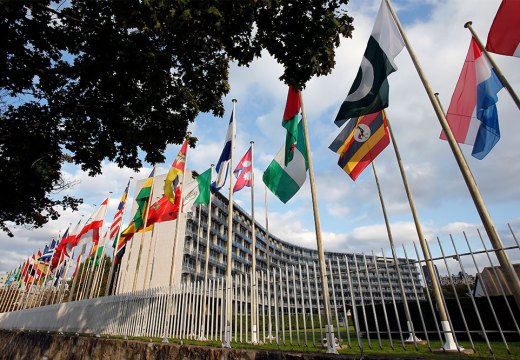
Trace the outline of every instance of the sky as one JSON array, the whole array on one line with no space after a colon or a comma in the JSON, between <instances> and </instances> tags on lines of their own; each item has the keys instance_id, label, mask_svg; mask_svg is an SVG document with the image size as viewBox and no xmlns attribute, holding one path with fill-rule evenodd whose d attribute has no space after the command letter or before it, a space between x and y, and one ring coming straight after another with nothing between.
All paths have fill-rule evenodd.
<instances>
[{"instance_id":1,"label":"sky","mask_svg":"<svg viewBox=\"0 0 520 360\"><path fill-rule=\"evenodd\" d=\"M327 148L339 131L333 121L356 75L381 1L351 0L347 8L354 21L355 30L351 39L343 38L336 52L336 66L330 75L312 78L307 84L303 94L316 181L319 212L325 251L380 253L382 248L388 255L389 243L372 170L368 167L355 182L337 165L338 156ZM439 254L435 246L438 237L446 252L453 254L450 233L459 252L467 248L462 231L467 234L473 250L482 248L477 231L482 228L480 219L447 142L439 140L440 126L406 48L396 57L397 71L389 76L390 104L386 112L393 129L426 238L432 244L434 257ZM241 68L232 63L230 70L231 91L224 99L226 113L222 119L202 113L188 128L199 140L196 148L189 150L187 167L201 172L217 161L223 146L233 98L237 98L235 165L248 149L250 141L254 141L255 197L255 212L258 222L265 224L265 189L261 180L262 174L285 140L285 130L281 125L288 87L278 79L284 71L274 58L265 53L248 67ZM394 4L406 33L433 90L439 92L442 105L447 109L472 37L463 24L471 19L474 28L484 42L499 5L500 0L395 0ZM472 158L470 146L461 146L495 225L506 245L514 244L508 224L520 234L520 148L515 136L520 130L519 110L505 89L499 93L498 109L502 138L484 161ZM108 227L130 175L139 180L147 176L152 166L147 163L139 173L105 162L102 175L92 178L78 168L69 165L63 168L66 178L79 183L62 194L84 198L84 203L77 212L65 211L60 218L39 229L14 228L14 239L0 232L0 272L13 269L39 248L77 222L82 215L88 217L111 191L111 196L106 221ZM393 149L390 144L375 161L395 243L402 255L401 245L406 246L409 256L414 257L412 243L417 243L417 237ZM269 230L272 234L288 242L315 249L316 243L309 183L308 179L296 196L285 205L269 192L268 199ZM495 60L514 89L520 93L520 58L495 55ZM166 151L166 163L158 165L158 173L166 173L178 152L181 145L169 145ZM235 201L249 213L251 204L249 188L234 195ZM520 253L516 250L509 255L514 262L520 262ZM132 183L130 198L134 196ZM125 222L131 217L127 212Z\"/></svg>"}]
</instances>

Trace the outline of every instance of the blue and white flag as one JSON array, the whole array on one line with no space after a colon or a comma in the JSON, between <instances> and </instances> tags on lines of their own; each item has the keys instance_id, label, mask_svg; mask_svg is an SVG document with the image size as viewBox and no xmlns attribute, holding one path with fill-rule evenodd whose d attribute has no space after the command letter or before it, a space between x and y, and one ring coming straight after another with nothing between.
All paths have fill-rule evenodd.
<instances>
[{"instance_id":1,"label":"blue and white flag","mask_svg":"<svg viewBox=\"0 0 520 360\"><path fill-rule=\"evenodd\" d=\"M53 239L50 245L51 246L48 246L46 245L42 254L39 258L38 260L41 261L48 261L52 258L56 244L56 240Z\"/></svg>"},{"instance_id":2,"label":"blue and white flag","mask_svg":"<svg viewBox=\"0 0 520 360\"><path fill-rule=\"evenodd\" d=\"M225 144L215 169L217 173L216 179L211 185L211 189L213 193L221 189L225 184L229 170L229 166L231 158L232 150L232 140L234 136L235 129L234 125L235 123L235 119L234 110L232 112L228 127Z\"/></svg>"}]
</instances>

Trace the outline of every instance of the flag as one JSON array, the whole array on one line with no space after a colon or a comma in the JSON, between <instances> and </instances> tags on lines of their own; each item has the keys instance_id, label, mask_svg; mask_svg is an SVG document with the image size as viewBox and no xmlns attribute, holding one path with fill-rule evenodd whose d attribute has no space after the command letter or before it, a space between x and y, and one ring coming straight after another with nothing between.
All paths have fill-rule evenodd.
<instances>
[{"instance_id":1,"label":"flag","mask_svg":"<svg viewBox=\"0 0 520 360\"><path fill-rule=\"evenodd\" d=\"M211 168L203 173L197 176L196 176L194 171L189 171L186 175L187 180L185 185L183 187L183 208L182 212L190 212L194 204L209 204L210 189L211 179Z\"/></svg>"},{"instance_id":2,"label":"flag","mask_svg":"<svg viewBox=\"0 0 520 360\"><path fill-rule=\"evenodd\" d=\"M217 177L215 181L211 185L211 191L215 192L221 189L224 185L226 181L228 172L229 164L231 159L232 145L232 141L235 132L234 128L235 120L235 115L233 110L232 112L228 127L225 144L215 169L216 169Z\"/></svg>"},{"instance_id":3,"label":"flag","mask_svg":"<svg viewBox=\"0 0 520 360\"><path fill-rule=\"evenodd\" d=\"M281 201L285 203L292 198L305 182L306 178L306 173L308 169L308 161L303 126L301 120L298 127L298 137L295 146L293 159L285 166L285 144L280 150L275 157L266 170L263 175L263 181L266 185Z\"/></svg>"},{"instance_id":4,"label":"flag","mask_svg":"<svg viewBox=\"0 0 520 360\"><path fill-rule=\"evenodd\" d=\"M491 52L499 54L520 57L520 0L502 0L499 8L490 29L487 40L486 49Z\"/></svg>"},{"instance_id":5,"label":"flag","mask_svg":"<svg viewBox=\"0 0 520 360\"><path fill-rule=\"evenodd\" d=\"M91 216L87 222L77 236L75 242L74 246L85 244L91 242L98 243L100 235L99 234L100 230L103 225L108 203L108 198L106 198L98 208Z\"/></svg>"},{"instance_id":6,"label":"flag","mask_svg":"<svg viewBox=\"0 0 520 360\"><path fill-rule=\"evenodd\" d=\"M42 254L39 259L39 261L49 261L53 257L55 246L56 248L56 240L54 239L50 242L52 243L48 246L46 245Z\"/></svg>"},{"instance_id":7,"label":"flag","mask_svg":"<svg viewBox=\"0 0 520 360\"><path fill-rule=\"evenodd\" d=\"M69 252L72 250L76 243L76 238L80 231L81 219L80 219L74 228L69 233L69 229L67 229L61 240L59 245L58 246L57 251L59 254L58 258L61 257L61 254L63 251L65 256L69 257Z\"/></svg>"},{"instance_id":8,"label":"flag","mask_svg":"<svg viewBox=\"0 0 520 360\"><path fill-rule=\"evenodd\" d=\"M156 223L174 220L176 219L178 214L179 208L179 200L173 205L166 196L164 196L151 205L149 210L147 224L147 228L151 226ZM177 193L176 197L179 195Z\"/></svg>"},{"instance_id":9,"label":"flag","mask_svg":"<svg viewBox=\"0 0 520 360\"><path fill-rule=\"evenodd\" d=\"M472 156L480 160L485 157L500 139L500 134L496 104L498 100L497 94L503 86L491 64L474 39L472 38L466 59L453 94L447 113L446 118L457 142L466 144L473 145ZM442 132L440 138L446 141L446 135Z\"/></svg>"},{"instance_id":10,"label":"flag","mask_svg":"<svg viewBox=\"0 0 520 360\"><path fill-rule=\"evenodd\" d=\"M137 204L138 208L132 220L134 224L137 229L143 227L144 223L144 218L146 209L151 193L151 189L154 179L155 166L151 172L148 178L146 179L135 200Z\"/></svg>"},{"instance_id":11,"label":"flag","mask_svg":"<svg viewBox=\"0 0 520 360\"><path fill-rule=\"evenodd\" d=\"M333 151L341 155L337 164L355 181L358 176L386 147L390 141L387 125L386 113L383 110L377 113L359 117L358 119L351 119L329 147Z\"/></svg>"},{"instance_id":12,"label":"flag","mask_svg":"<svg viewBox=\"0 0 520 360\"><path fill-rule=\"evenodd\" d=\"M246 186L251 187L253 182L252 154L251 147L240 161L235 169L233 173L237 179L237 180L234 186L233 191L234 192L238 191L242 189ZM294 150L290 151L293 155ZM287 154L287 146L286 148L286 156ZM286 139L286 146L287 144L287 137ZM293 157L291 155L291 160ZM297 114L294 116L297 117Z\"/></svg>"},{"instance_id":13,"label":"flag","mask_svg":"<svg viewBox=\"0 0 520 360\"><path fill-rule=\"evenodd\" d=\"M348 118L356 118L360 116L377 112L388 107L389 89L387 78L390 74L397 70L394 60L404 47L404 42L388 7L387 3L383 0L381 5L359 69L353 84L336 117L335 122L338 127L342 126Z\"/></svg>"},{"instance_id":14,"label":"flag","mask_svg":"<svg viewBox=\"0 0 520 360\"><path fill-rule=\"evenodd\" d=\"M122 218L124 211L129 190L130 180L129 180L116 211L116 213L114 216L113 221L110 228L110 239L113 243L112 247L115 248L117 241L117 237L121 224Z\"/></svg>"},{"instance_id":15,"label":"flag","mask_svg":"<svg viewBox=\"0 0 520 360\"><path fill-rule=\"evenodd\" d=\"M187 139L185 139L180 151L179 152L170 169L165 180L164 191L165 195L172 204L175 203L176 190L179 185L180 181L180 175L185 171L185 167L187 150Z\"/></svg>"},{"instance_id":16,"label":"flag","mask_svg":"<svg viewBox=\"0 0 520 360\"><path fill-rule=\"evenodd\" d=\"M285 146L285 152L284 165L287 166L289 162L293 159L294 154L294 150L298 135L298 115L300 111L300 93L292 88L292 86L289 86L288 94L282 123L283 127L287 130Z\"/></svg>"}]
</instances>

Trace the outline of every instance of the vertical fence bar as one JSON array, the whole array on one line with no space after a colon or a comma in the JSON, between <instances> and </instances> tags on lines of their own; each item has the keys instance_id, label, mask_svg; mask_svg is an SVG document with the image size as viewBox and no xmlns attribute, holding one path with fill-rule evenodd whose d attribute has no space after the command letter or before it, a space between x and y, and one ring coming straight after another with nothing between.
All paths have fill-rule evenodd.
<instances>
[{"instance_id":1,"label":"vertical fence bar","mask_svg":"<svg viewBox=\"0 0 520 360\"><path fill-rule=\"evenodd\" d=\"M478 228L476 229L485 252L491 268L497 283L499 285L500 291L508 309L510 315L514 322L514 324L518 334L520 335L520 330L517 321L507 298L505 290L499 277L495 266L494 266L488 250L486 246L482 236ZM482 282L482 286L485 287L483 280ZM477 267L477 273L480 273L478 269ZM520 245L518 248L520 249ZM468 245L469 248L469 242Z\"/></svg>"},{"instance_id":2,"label":"vertical fence bar","mask_svg":"<svg viewBox=\"0 0 520 360\"><path fill-rule=\"evenodd\" d=\"M474 297L470 295L470 298L476 314L482 331L487 345L489 349L492 354L494 353L491 345L487 336L485 327L482 320L480 316L479 310L475 301ZM471 294L471 290L469 285L467 281L465 270L461 259L460 258L456 248L455 243L451 234L450 233L450 237L452 245L456 254L456 259L458 263L461 270L463 276L464 282L469 293ZM507 348L507 342L506 345Z\"/></svg>"},{"instance_id":3,"label":"vertical fence bar","mask_svg":"<svg viewBox=\"0 0 520 360\"><path fill-rule=\"evenodd\" d=\"M381 249L382 253L382 257L384 261L386 273L388 278L391 296L392 301L396 318L396 322L398 327L399 337L400 335L401 344L404 350L406 350L405 344L400 321L399 314L394 294L394 287L392 283L390 274L388 266L388 261L384 253L383 249Z\"/></svg>"},{"instance_id":4,"label":"vertical fence bar","mask_svg":"<svg viewBox=\"0 0 520 360\"><path fill-rule=\"evenodd\" d=\"M370 279L370 275L368 269L368 264L366 255L363 252L363 259L365 266L365 272L367 279L369 292L371 303L371 305L373 312L374 321L376 329L376 333L378 341L379 348L382 349L382 345L381 340L379 325L374 298L372 288L372 284ZM382 302L383 308L384 306L384 302Z\"/></svg>"},{"instance_id":5,"label":"vertical fence bar","mask_svg":"<svg viewBox=\"0 0 520 360\"><path fill-rule=\"evenodd\" d=\"M300 340L299 327L298 313L297 298L296 286L296 282L295 269L293 264L292 266L292 284L293 288L294 304L294 308L295 320L296 330L297 342L298 346L301 346Z\"/></svg>"},{"instance_id":6,"label":"vertical fence bar","mask_svg":"<svg viewBox=\"0 0 520 360\"><path fill-rule=\"evenodd\" d=\"M282 342L284 345L286 344L285 339L285 330L284 311L284 307L283 292L282 271L280 267L278 274L279 272L279 284L280 290L279 288L280 295L280 299L281 319L281 326L282 338Z\"/></svg>"},{"instance_id":7,"label":"vertical fence bar","mask_svg":"<svg viewBox=\"0 0 520 360\"><path fill-rule=\"evenodd\" d=\"M392 334L388 318L388 316L386 308L386 297L384 292L383 291L382 285L381 278L378 267L378 260L373 251L372 252L372 257L374 261L375 272L378 283L379 293L380 291L381 303L383 312L385 320L385 324L387 329L387 333L389 338L389 342L392 349L392 350L396 349L394 347L393 341ZM390 279L388 279L388 282L390 286Z\"/></svg>"},{"instance_id":8,"label":"vertical fence bar","mask_svg":"<svg viewBox=\"0 0 520 360\"><path fill-rule=\"evenodd\" d=\"M337 328L338 332L338 341L341 348L342 343L341 334L340 330L338 314L336 298L335 287L334 278L332 270L331 260L329 257L328 261L330 277L331 277L331 281L332 295L334 308L336 323Z\"/></svg>"},{"instance_id":9,"label":"vertical fence bar","mask_svg":"<svg viewBox=\"0 0 520 360\"><path fill-rule=\"evenodd\" d=\"M266 336L265 317L265 308L266 304L265 293L264 285L265 287L265 280L264 276L265 272L261 271L261 287L262 307L262 321L263 339L263 343L266 343Z\"/></svg>"},{"instance_id":10,"label":"vertical fence bar","mask_svg":"<svg viewBox=\"0 0 520 360\"><path fill-rule=\"evenodd\" d=\"M289 342L292 347L293 345L292 327L291 312L291 301L289 283L289 275L287 265L285 267L286 293L287 311L289 330Z\"/></svg>"},{"instance_id":11,"label":"vertical fence bar","mask_svg":"<svg viewBox=\"0 0 520 360\"><path fill-rule=\"evenodd\" d=\"M425 323L418 295L413 272L410 266L410 261L408 257L407 252L403 244L402 246L406 261L410 278L411 280L417 307L420 317L421 323L426 339L428 348L430 351L432 350L429 338L427 329Z\"/></svg>"},{"instance_id":12,"label":"vertical fence bar","mask_svg":"<svg viewBox=\"0 0 520 360\"><path fill-rule=\"evenodd\" d=\"M441 244L439 239L437 236L437 241L441 252L443 261L449 277L451 286L454 293L455 297L463 322L467 335L472 347L473 351L476 351L471 334L470 330L469 330L465 316L455 287L452 280L452 276ZM455 329L452 330L455 332Z\"/></svg>"},{"instance_id":13,"label":"vertical fence bar","mask_svg":"<svg viewBox=\"0 0 520 360\"><path fill-rule=\"evenodd\" d=\"M323 346L322 342L323 338L323 329L321 313L321 309L319 291L320 286L319 285L317 276L316 265L316 264L313 260L313 269L315 284L315 289L317 305L317 310L319 323L320 335L320 340L319 342L320 346Z\"/></svg>"},{"instance_id":14,"label":"vertical fence bar","mask_svg":"<svg viewBox=\"0 0 520 360\"><path fill-rule=\"evenodd\" d=\"M362 355L364 351L363 346L361 339L358 317L357 309L355 299L355 295L353 290L353 286L352 279L350 273L350 269L348 259L346 254L344 258L346 266L346 269L349 286L350 293L351 299L351 303L352 311L354 319L354 324L356 332L357 342L358 340L358 346L361 351ZM355 260L356 255L354 253L353 256Z\"/></svg>"},{"instance_id":15,"label":"vertical fence bar","mask_svg":"<svg viewBox=\"0 0 520 360\"><path fill-rule=\"evenodd\" d=\"M361 305L363 316L365 323L367 340L369 349L372 349L371 341L370 332L368 321L366 313L364 298L360 276L360 271L358 265L357 259L357 255L355 254L354 253L354 258L355 268L358 285L359 293L360 295Z\"/></svg>"},{"instance_id":16,"label":"vertical fence bar","mask_svg":"<svg viewBox=\"0 0 520 360\"><path fill-rule=\"evenodd\" d=\"M339 275L339 281L342 300L343 313L344 315L345 323L344 321L346 331L347 341L347 346L352 349L351 342L349 328L349 324L346 306L345 298L344 294L343 281L342 272L338 271ZM337 266L338 270L341 269L339 257L336 257Z\"/></svg>"},{"instance_id":17,"label":"vertical fence bar","mask_svg":"<svg viewBox=\"0 0 520 360\"><path fill-rule=\"evenodd\" d=\"M308 346L307 330L306 319L307 314L306 312L304 294L303 278L302 273L301 263L298 264L299 270L298 274L300 282L301 302L302 312L304 332L304 343L307 348Z\"/></svg>"}]
</instances>

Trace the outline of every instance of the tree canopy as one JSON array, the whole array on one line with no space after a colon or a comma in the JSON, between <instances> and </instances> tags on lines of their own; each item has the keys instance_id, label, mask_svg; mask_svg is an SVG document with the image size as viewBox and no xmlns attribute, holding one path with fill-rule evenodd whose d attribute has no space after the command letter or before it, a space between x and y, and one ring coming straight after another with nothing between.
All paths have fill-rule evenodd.
<instances>
[{"instance_id":1,"label":"tree canopy","mask_svg":"<svg viewBox=\"0 0 520 360\"><path fill-rule=\"evenodd\" d=\"M311 77L329 74L335 64L334 54L342 36L350 38L353 27L345 8L348 0L302 0L298 1L264 0L225 1L209 0L72 0L61 9L62 1L17 0L0 2L1 30L5 40L1 49L2 69L0 76L0 185L6 196L0 206L0 227L11 235L9 223L38 227L59 216L59 208L76 208L82 200L60 195L60 190L71 185L62 178L61 168L67 161L76 164L91 175L99 174L104 159L137 170L142 164L137 152L143 150L145 162L163 163L166 144L179 144L185 135L187 126L201 112L222 116L224 112L222 99L230 90L228 75L230 60L246 67L265 50L284 66L283 81L301 89Z\"/></svg>"}]
</instances>

